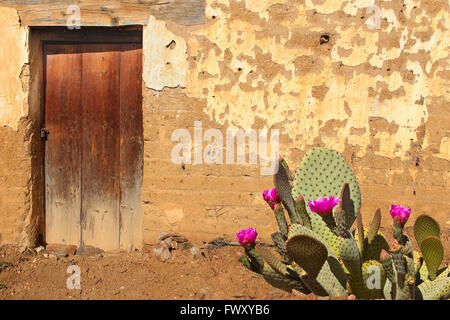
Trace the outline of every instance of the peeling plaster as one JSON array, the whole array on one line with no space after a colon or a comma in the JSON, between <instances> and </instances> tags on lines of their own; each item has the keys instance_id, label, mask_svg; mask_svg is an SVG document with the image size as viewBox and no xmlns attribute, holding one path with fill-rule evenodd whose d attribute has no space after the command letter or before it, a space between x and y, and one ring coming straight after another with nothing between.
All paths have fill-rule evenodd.
<instances>
[{"instance_id":1,"label":"peeling plaster","mask_svg":"<svg viewBox=\"0 0 450 320\"><path fill-rule=\"evenodd\" d=\"M143 37L143 51L144 55L143 66L143 77L146 87L156 90L161 90L165 87L185 87L186 80L187 60L187 52L186 41L181 37L174 34L167 29L165 21L158 21L152 16L149 17L148 25L144 28Z\"/></svg>"},{"instance_id":2,"label":"peeling plaster","mask_svg":"<svg viewBox=\"0 0 450 320\"><path fill-rule=\"evenodd\" d=\"M2 18L2 23L0 26L0 61L2 61L0 72L0 125L10 127L17 131L20 119L28 114L27 102L28 94L26 90L22 87L21 77L23 68L28 62L28 28L20 26L18 13L15 9L9 8L0 8L0 15Z\"/></svg>"},{"instance_id":3,"label":"peeling plaster","mask_svg":"<svg viewBox=\"0 0 450 320\"><path fill-rule=\"evenodd\" d=\"M196 60L190 66L187 76L187 94L192 97L206 99L204 111L213 120L231 127L251 128L255 123L255 119L264 119L266 127L282 126L282 133L303 145L313 145L327 122L334 120L346 121L345 125L334 129L337 134L321 135L322 143L343 152L347 143L358 147L356 156L364 156L371 144L373 138L379 140L380 147L375 149L375 154L390 158L399 157L404 160L408 157L411 143L419 143L416 130L427 121L429 97L443 95L442 88L449 86L449 81L432 75L439 70L448 70L448 49L450 45L448 30L449 10L438 10L438 16L431 16L421 9L421 17L428 20L427 24L416 25L417 17L405 18L416 7L423 7L421 0L408 1L407 6L409 13L401 13L402 5L391 1L377 1L376 5L381 6L381 29L370 29L355 15L366 12L361 9L374 4L370 1L307 0L304 4L285 0L263 2L225 0L217 1L207 0L206 12L222 13L206 26L193 31L188 39L189 59ZM370 132L370 121L371 117L379 117L399 127L395 134L384 132ZM278 19L270 14L274 6L283 6L296 14L295 18ZM324 85L329 89L323 99L314 99L311 95L315 88ZM319 37L325 33L331 34L330 41L324 45L318 43ZM432 34L429 39L422 41L417 34L418 30ZM363 130L363 134L354 135L351 127ZM372 96L367 88L372 88L377 95ZM313 8L318 14L307 13ZM424 104L416 104L424 97ZM408 73L408 69L413 70L413 77ZM447 27L442 28L442 18ZM346 112L346 108L352 110L350 115ZM207 78L200 76L207 73Z\"/></svg>"},{"instance_id":4,"label":"peeling plaster","mask_svg":"<svg viewBox=\"0 0 450 320\"><path fill-rule=\"evenodd\" d=\"M450 137L444 137L441 141L439 152L438 156L449 161L450 161ZM448 133L449 135L450 133L450 129Z\"/></svg>"}]
</instances>

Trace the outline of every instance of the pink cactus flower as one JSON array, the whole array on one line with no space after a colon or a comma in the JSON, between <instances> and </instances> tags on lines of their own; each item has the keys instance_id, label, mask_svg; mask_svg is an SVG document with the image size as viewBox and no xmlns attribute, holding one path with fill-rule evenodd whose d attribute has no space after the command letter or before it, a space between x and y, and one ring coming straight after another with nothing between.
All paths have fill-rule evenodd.
<instances>
[{"instance_id":1,"label":"pink cactus flower","mask_svg":"<svg viewBox=\"0 0 450 320\"><path fill-rule=\"evenodd\" d=\"M269 189L264 191L263 194L263 199L269 204L272 209L274 209L275 204L280 202L280 200L278 197L277 192L275 188L271 189Z\"/></svg>"},{"instance_id":2,"label":"pink cactus flower","mask_svg":"<svg viewBox=\"0 0 450 320\"><path fill-rule=\"evenodd\" d=\"M390 210L391 217L395 220L393 221L398 220L399 224L403 226L407 221L409 218L411 211L411 209L407 207L403 207L398 205L391 205Z\"/></svg>"},{"instance_id":3,"label":"pink cactus flower","mask_svg":"<svg viewBox=\"0 0 450 320\"><path fill-rule=\"evenodd\" d=\"M237 239L242 246L246 248L250 247L250 246L254 245L255 241L256 241L257 235L256 229L252 228L248 228L242 230L237 233Z\"/></svg>"},{"instance_id":4,"label":"pink cactus flower","mask_svg":"<svg viewBox=\"0 0 450 320\"><path fill-rule=\"evenodd\" d=\"M328 216L332 211L335 206L339 203L341 199L338 197L330 196L329 198L323 197L321 197L314 201L309 201L308 204L312 212L314 212L318 214L322 217Z\"/></svg>"}]
</instances>

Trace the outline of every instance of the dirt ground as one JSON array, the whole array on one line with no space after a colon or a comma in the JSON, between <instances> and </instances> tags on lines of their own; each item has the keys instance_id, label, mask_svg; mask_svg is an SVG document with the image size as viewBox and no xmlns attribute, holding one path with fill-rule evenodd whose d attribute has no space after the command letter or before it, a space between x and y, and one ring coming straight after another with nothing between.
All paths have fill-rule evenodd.
<instances>
[{"instance_id":1,"label":"dirt ground","mask_svg":"<svg viewBox=\"0 0 450 320\"><path fill-rule=\"evenodd\" d=\"M0 260L12 263L13 267L1 267L0 272L0 284L6 285L7 289L0 289L0 299L169 299L206 299L235 300L239 299L252 300L306 299L310 300L321 299L313 295L294 296L271 286L258 275L246 270L237 260L243 248L230 246L214 249L207 249L205 244L194 244L200 250L196 258L187 250L176 249L172 251L172 258L163 262L154 255L152 246L146 246L143 250L129 253L111 254L106 253L89 256L74 255L49 257L42 251L38 253L31 248L22 252L17 248L7 245L0 247ZM81 289L67 289L68 267L75 264L80 267L81 275ZM444 230L441 237L446 250L443 264L448 266L450 259L449 231Z\"/></svg>"}]
</instances>

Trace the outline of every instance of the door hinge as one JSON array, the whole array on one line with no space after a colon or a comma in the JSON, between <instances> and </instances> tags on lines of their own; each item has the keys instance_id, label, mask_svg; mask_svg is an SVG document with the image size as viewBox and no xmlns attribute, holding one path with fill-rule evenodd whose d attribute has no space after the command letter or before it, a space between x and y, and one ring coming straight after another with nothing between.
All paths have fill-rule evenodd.
<instances>
[{"instance_id":1,"label":"door hinge","mask_svg":"<svg viewBox=\"0 0 450 320\"><path fill-rule=\"evenodd\" d=\"M45 128L41 128L40 133L41 139L46 140L47 140L47 135L48 137L49 131Z\"/></svg>"}]
</instances>

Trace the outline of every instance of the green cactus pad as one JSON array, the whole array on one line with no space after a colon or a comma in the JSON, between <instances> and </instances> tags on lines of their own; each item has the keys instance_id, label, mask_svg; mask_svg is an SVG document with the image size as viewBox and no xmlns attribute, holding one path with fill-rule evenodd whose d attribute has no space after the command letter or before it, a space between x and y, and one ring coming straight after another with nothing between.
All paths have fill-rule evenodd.
<instances>
[{"instance_id":1,"label":"green cactus pad","mask_svg":"<svg viewBox=\"0 0 450 320\"><path fill-rule=\"evenodd\" d=\"M440 228L438 223L431 217L427 215L420 215L416 220L414 226L414 236L417 243L420 247L421 242L426 238L430 236L434 236L435 237L440 238Z\"/></svg>"},{"instance_id":2,"label":"green cactus pad","mask_svg":"<svg viewBox=\"0 0 450 320\"><path fill-rule=\"evenodd\" d=\"M371 244L373 240L378 233L381 222L381 213L380 209L377 209L372 219L372 221L370 225L369 230L367 234L368 244Z\"/></svg>"},{"instance_id":3,"label":"green cactus pad","mask_svg":"<svg viewBox=\"0 0 450 320\"><path fill-rule=\"evenodd\" d=\"M390 282L395 284L396 282L395 270L394 269L392 256L388 254L387 253L387 258L383 259L382 257L380 260L387 278L388 278Z\"/></svg>"},{"instance_id":4,"label":"green cactus pad","mask_svg":"<svg viewBox=\"0 0 450 320\"><path fill-rule=\"evenodd\" d=\"M245 267L251 271L256 273L260 273L260 271L258 267L255 264L251 263L251 262L247 256L244 255L239 258L239 263L240 261L243 265Z\"/></svg>"},{"instance_id":5,"label":"green cactus pad","mask_svg":"<svg viewBox=\"0 0 450 320\"><path fill-rule=\"evenodd\" d=\"M288 235L288 239L294 236L299 235L306 235L311 237L323 244L327 249L328 251L328 255L332 256L337 259L337 253L336 255L333 249L320 235L313 231L301 225L297 224L294 224L290 226Z\"/></svg>"},{"instance_id":6,"label":"green cactus pad","mask_svg":"<svg viewBox=\"0 0 450 320\"><path fill-rule=\"evenodd\" d=\"M429 275L430 280L436 279L437 271L443 259L444 253L444 249L440 240L440 239L434 236L430 236L421 241L420 246Z\"/></svg>"},{"instance_id":7,"label":"green cactus pad","mask_svg":"<svg viewBox=\"0 0 450 320\"><path fill-rule=\"evenodd\" d=\"M396 286L391 284L393 283L388 279L387 279L384 287L383 290L384 299L387 300L394 300L395 298L395 292Z\"/></svg>"},{"instance_id":8,"label":"green cactus pad","mask_svg":"<svg viewBox=\"0 0 450 320\"><path fill-rule=\"evenodd\" d=\"M338 207L335 211L335 215L336 222L341 229L346 230L350 229L354 221L355 217L355 210L353 200L351 199L350 190L348 183L344 183L340 196L341 200Z\"/></svg>"},{"instance_id":9,"label":"green cactus pad","mask_svg":"<svg viewBox=\"0 0 450 320\"><path fill-rule=\"evenodd\" d=\"M285 242L286 240L282 235L280 232L276 232L271 235L272 240L274 243L277 251L285 261L288 261L288 258L286 252L286 246Z\"/></svg>"},{"instance_id":10,"label":"green cactus pad","mask_svg":"<svg viewBox=\"0 0 450 320\"><path fill-rule=\"evenodd\" d=\"M422 264L421 257L420 253L414 250L413 253L414 268L415 272L415 276L417 277L420 273L420 269Z\"/></svg>"},{"instance_id":11,"label":"green cactus pad","mask_svg":"<svg viewBox=\"0 0 450 320\"><path fill-rule=\"evenodd\" d=\"M364 241L363 262L365 261L372 260L379 260L380 254L383 249L387 251L389 250L389 245L384 237L381 233L379 233L373 237L372 241L369 245L369 239L365 237Z\"/></svg>"},{"instance_id":12,"label":"green cactus pad","mask_svg":"<svg viewBox=\"0 0 450 320\"><path fill-rule=\"evenodd\" d=\"M262 247L257 247L256 249L257 251L269 266L274 270L286 277L290 277L299 279L298 275L297 275L292 271L294 270L288 270L288 269L285 264L278 260L276 256L273 253L266 249Z\"/></svg>"},{"instance_id":13,"label":"green cactus pad","mask_svg":"<svg viewBox=\"0 0 450 320\"><path fill-rule=\"evenodd\" d=\"M428 280L422 283L417 287L416 294L416 300L431 300L446 299L450 298L450 268L448 267L438 275L436 279L432 281Z\"/></svg>"},{"instance_id":14,"label":"green cactus pad","mask_svg":"<svg viewBox=\"0 0 450 320\"><path fill-rule=\"evenodd\" d=\"M295 224L290 226L290 230L288 236L288 238L298 235L306 235L311 237L318 241L326 247L328 252L328 257L324 267L323 268L323 273L320 274L325 280L328 275L328 284L326 284L328 292L332 291L339 295L338 293L342 291L345 286L346 280L347 282L347 277L342 265L339 261L338 257L330 246L317 234L313 231L303 226ZM327 270L331 273L327 274Z\"/></svg>"},{"instance_id":15,"label":"green cactus pad","mask_svg":"<svg viewBox=\"0 0 450 320\"><path fill-rule=\"evenodd\" d=\"M411 275L407 275L405 279L405 282L403 286L397 286L395 299L398 300L410 300L414 299L415 293L414 279Z\"/></svg>"},{"instance_id":16,"label":"green cactus pad","mask_svg":"<svg viewBox=\"0 0 450 320\"><path fill-rule=\"evenodd\" d=\"M367 296L367 292L366 285L363 278L362 273L361 271L360 273L354 274L349 274L348 277L348 288L347 290L353 294L359 299L367 299L366 294Z\"/></svg>"},{"instance_id":17,"label":"green cactus pad","mask_svg":"<svg viewBox=\"0 0 450 320\"><path fill-rule=\"evenodd\" d=\"M407 272L409 275L411 279L411 281L415 280L415 273L416 275L415 268L415 264L414 251L412 246L412 242L408 239L404 246L403 247L403 254L406 260Z\"/></svg>"},{"instance_id":18,"label":"green cactus pad","mask_svg":"<svg viewBox=\"0 0 450 320\"><path fill-rule=\"evenodd\" d=\"M402 239L403 244L403 248L402 251L404 255L409 257L412 258L413 258L413 248L412 243L408 236L405 234L403 234Z\"/></svg>"},{"instance_id":19,"label":"green cactus pad","mask_svg":"<svg viewBox=\"0 0 450 320\"><path fill-rule=\"evenodd\" d=\"M284 168L288 177L289 181L293 181L294 177L294 176L287 163L283 158L280 158L279 160L279 164Z\"/></svg>"},{"instance_id":20,"label":"green cactus pad","mask_svg":"<svg viewBox=\"0 0 450 320\"><path fill-rule=\"evenodd\" d=\"M327 292L330 297L342 296L346 294L346 289L347 277L342 268L338 260L331 256L328 256L327 260L324 265L316 279Z\"/></svg>"},{"instance_id":21,"label":"green cactus pad","mask_svg":"<svg viewBox=\"0 0 450 320\"><path fill-rule=\"evenodd\" d=\"M403 288L405 280L406 274L406 261L400 249L393 251L391 250L390 254L391 254L394 267L396 271L397 277L396 281L399 286Z\"/></svg>"},{"instance_id":22,"label":"green cactus pad","mask_svg":"<svg viewBox=\"0 0 450 320\"><path fill-rule=\"evenodd\" d=\"M311 278L316 278L323 266L328 256L328 251L326 247L319 241L309 236L305 235L299 235L292 237L290 237L286 244L288 257L299 265L303 269L304 269Z\"/></svg>"},{"instance_id":23,"label":"green cactus pad","mask_svg":"<svg viewBox=\"0 0 450 320\"><path fill-rule=\"evenodd\" d=\"M245 252L247 256L250 260L250 262L257 271L259 273L261 273L265 263L264 260L256 250L255 248L247 248L246 247Z\"/></svg>"},{"instance_id":24,"label":"green cactus pad","mask_svg":"<svg viewBox=\"0 0 450 320\"><path fill-rule=\"evenodd\" d=\"M283 237L286 238L288 233L288 223L287 223L283 208L280 204L276 204L274 207L274 214L280 231Z\"/></svg>"},{"instance_id":25,"label":"green cactus pad","mask_svg":"<svg viewBox=\"0 0 450 320\"><path fill-rule=\"evenodd\" d=\"M339 262L334 254L327 246L320 237L310 230L300 225L292 225L290 230L288 243L287 244L289 256L289 242L296 237L307 237L313 240L313 247L307 243L302 242L308 246L303 250L309 250L311 254L301 254L312 258L298 260L299 269L301 268L308 273L309 284L313 289L314 283L311 282L317 272L317 269L321 270L317 276L317 281L326 291L330 297L341 296L346 294L345 285L347 278ZM320 251L322 251L322 262L325 251L323 248L327 249L326 256L326 260L321 268L317 263L318 259L313 257ZM322 245L322 249L315 250L314 246L319 249ZM293 266L297 262L293 259ZM299 235L300 232L304 235ZM308 272L309 271L306 269L313 270ZM306 262L306 267L304 262Z\"/></svg>"},{"instance_id":26,"label":"green cactus pad","mask_svg":"<svg viewBox=\"0 0 450 320\"><path fill-rule=\"evenodd\" d=\"M308 277L310 276L306 274L301 277L302 281L311 291L313 293L318 296L328 296L328 292L326 290L319 282L316 278Z\"/></svg>"},{"instance_id":27,"label":"green cactus pad","mask_svg":"<svg viewBox=\"0 0 450 320\"><path fill-rule=\"evenodd\" d=\"M361 271L361 262L360 253L357 245L352 235L348 231L347 235L349 236L344 238L342 237L339 238L339 256L350 274L359 274Z\"/></svg>"},{"instance_id":28,"label":"green cactus pad","mask_svg":"<svg viewBox=\"0 0 450 320\"><path fill-rule=\"evenodd\" d=\"M423 257L421 260L422 263L421 266L419 270L419 278L421 281L425 281L429 280L429 273L426 265L423 261Z\"/></svg>"},{"instance_id":29,"label":"green cactus pad","mask_svg":"<svg viewBox=\"0 0 450 320\"><path fill-rule=\"evenodd\" d=\"M293 288L305 294L307 294L311 292L305 285L301 280L297 280L291 279L282 275L278 273L274 270L267 264L265 264L263 269L261 273L264 279L270 284L275 287L288 292L291 293Z\"/></svg>"},{"instance_id":30,"label":"green cactus pad","mask_svg":"<svg viewBox=\"0 0 450 320\"><path fill-rule=\"evenodd\" d=\"M304 200L302 196L300 194L296 199L295 203L296 215L295 217L291 217L291 223L294 224L300 224L308 228L309 229L311 229L311 225L309 216L306 209L306 205Z\"/></svg>"},{"instance_id":31,"label":"green cactus pad","mask_svg":"<svg viewBox=\"0 0 450 320\"><path fill-rule=\"evenodd\" d=\"M295 205L294 200L292 196L292 189L289 180L288 174L284 166L280 162L278 170L274 176L274 182L278 197L280 198L283 205L286 209L291 220L296 218Z\"/></svg>"},{"instance_id":32,"label":"green cactus pad","mask_svg":"<svg viewBox=\"0 0 450 320\"><path fill-rule=\"evenodd\" d=\"M304 156L295 176L292 193L295 200L301 193L306 203L318 199L319 197L340 196L344 184L348 182L351 196L356 213L361 205L361 198L359 185L351 169L341 154L333 150L325 148L315 148L307 152ZM306 208L310 217L312 229L317 233L332 247L336 254L338 253L338 246L337 237L327 226L320 216L312 212L307 204ZM353 223L356 215L349 220Z\"/></svg>"},{"instance_id":33,"label":"green cactus pad","mask_svg":"<svg viewBox=\"0 0 450 320\"><path fill-rule=\"evenodd\" d=\"M410 285L414 286L415 282L415 278L414 263L414 259L410 257L406 256L404 256L406 261L407 273L407 279L409 284L410 282ZM409 278L411 280L408 280L408 276Z\"/></svg>"}]
</instances>

